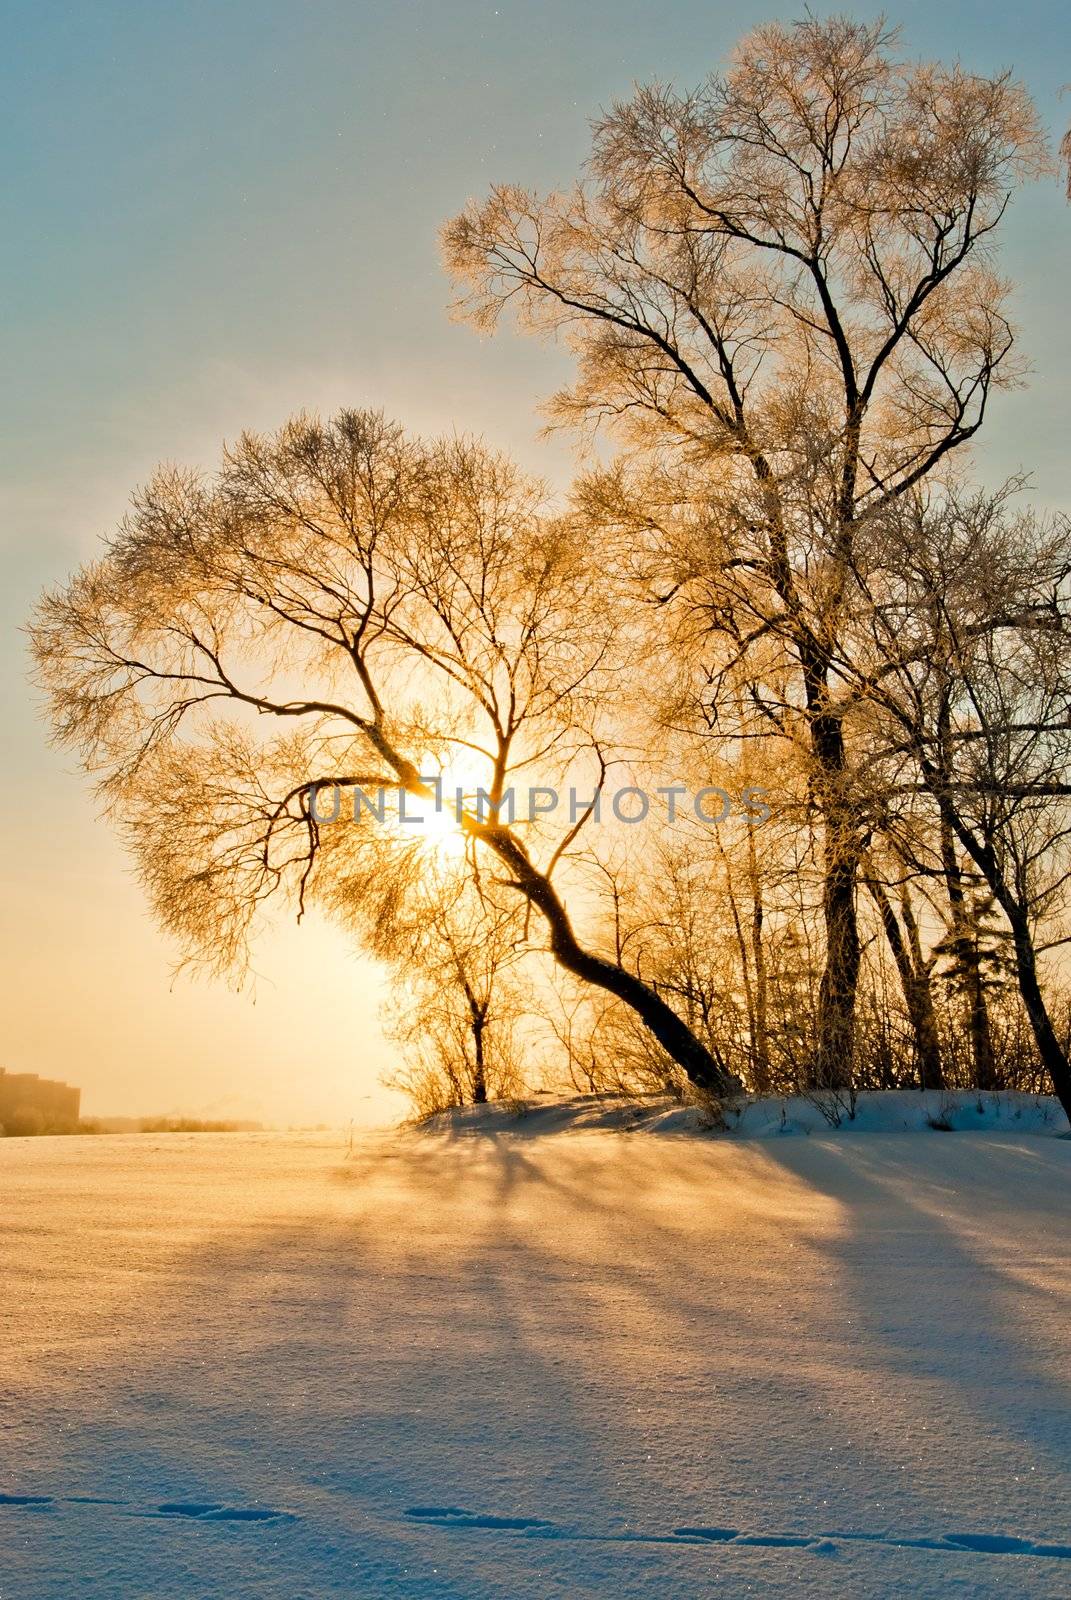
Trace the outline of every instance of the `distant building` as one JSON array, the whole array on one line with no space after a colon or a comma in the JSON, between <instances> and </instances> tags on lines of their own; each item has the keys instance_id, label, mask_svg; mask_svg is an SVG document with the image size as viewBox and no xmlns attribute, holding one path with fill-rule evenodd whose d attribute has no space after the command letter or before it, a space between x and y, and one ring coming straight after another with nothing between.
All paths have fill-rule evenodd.
<instances>
[{"instance_id":1,"label":"distant building","mask_svg":"<svg viewBox=\"0 0 1071 1600\"><path fill-rule=\"evenodd\" d=\"M0 1129L6 1128L13 1122L21 1122L28 1118L35 1122L39 1120L46 1126L78 1122L80 1106L80 1089L58 1081L44 1079L33 1073L9 1073L0 1067Z\"/></svg>"}]
</instances>

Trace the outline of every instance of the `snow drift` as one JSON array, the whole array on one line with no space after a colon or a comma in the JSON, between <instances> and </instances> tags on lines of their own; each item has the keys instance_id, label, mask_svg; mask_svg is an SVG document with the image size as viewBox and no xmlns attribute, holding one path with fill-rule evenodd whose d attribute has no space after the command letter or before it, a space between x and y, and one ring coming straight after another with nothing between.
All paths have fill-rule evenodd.
<instances>
[{"instance_id":1,"label":"snow drift","mask_svg":"<svg viewBox=\"0 0 1071 1600\"><path fill-rule=\"evenodd\" d=\"M618 1094L567 1096L539 1095L527 1100L461 1108L437 1114L417 1125L425 1133L475 1134L492 1133L524 1137L573 1132L605 1131L763 1139L831 1133L972 1132L1002 1132L1067 1135L1068 1119L1054 1096L970 1091L940 1092L889 1091L861 1093L851 1099L846 1092L782 1098L749 1098L725 1112L725 1127L714 1126L709 1113L697 1106L682 1105L667 1096L630 1097Z\"/></svg>"}]
</instances>

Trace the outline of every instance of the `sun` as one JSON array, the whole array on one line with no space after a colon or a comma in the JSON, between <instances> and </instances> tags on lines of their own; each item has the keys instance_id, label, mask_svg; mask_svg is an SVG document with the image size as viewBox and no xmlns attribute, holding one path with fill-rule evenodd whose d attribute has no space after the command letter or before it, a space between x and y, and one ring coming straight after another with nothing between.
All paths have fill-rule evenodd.
<instances>
[{"instance_id":1,"label":"sun","mask_svg":"<svg viewBox=\"0 0 1071 1600\"><path fill-rule=\"evenodd\" d=\"M425 844L438 855L454 859L461 859L465 854L467 839L458 818L452 794L444 786L442 806L431 805L426 807L423 813L423 822L420 831Z\"/></svg>"},{"instance_id":2,"label":"sun","mask_svg":"<svg viewBox=\"0 0 1071 1600\"><path fill-rule=\"evenodd\" d=\"M487 781L485 777L452 765L443 765L430 759L421 766L421 772L429 776L424 780L434 785L434 796L429 794L414 810L423 819L418 829L427 848L439 856L456 860L464 858L469 838L461 823L461 812L475 808L477 798Z\"/></svg>"},{"instance_id":3,"label":"sun","mask_svg":"<svg viewBox=\"0 0 1071 1600\"><path fill-rule=\"evenodd\" d=\"M424 752L418 767L425 791L421 798L404 801L405 821L413 825L404 831L417 835L429 856L455 862L464 859L471 837L462 824L462 814L489 816L488 790L491 783L491 758L473 745L457 751Z\"/></svg>"}]
</instances>

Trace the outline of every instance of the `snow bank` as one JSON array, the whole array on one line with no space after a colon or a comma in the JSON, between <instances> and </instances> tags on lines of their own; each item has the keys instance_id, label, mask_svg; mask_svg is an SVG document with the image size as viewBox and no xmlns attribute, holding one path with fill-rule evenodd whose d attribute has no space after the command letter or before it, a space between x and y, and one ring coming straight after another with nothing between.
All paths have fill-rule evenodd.
<instances>
[{"instance_id":1,"label":"snow bank","mask_svg":"<svg viewBox=\"0 0 1071 1600\"><path fill-rule=\"evenodd\" d=\"M527 1100L451 1110L432 1117L418 1125L421 1132L454 1135L505 1134L517 1137L596 1131L640 1132L666 1135L756 1139L838 1133L971 1132L1006 1132L1067 1136L1069 1123L1055 1097L1017 1093L885 1091L860 1093L852 1102L847 1095L817 1094L812 1097L750 1097L726 1113L727 1128L713 1128L709 1114L697 1106L683 1106L667 1096L628 1097L620 1094L561 1096L542 1094Z\"/></svg>"}]
</instances>

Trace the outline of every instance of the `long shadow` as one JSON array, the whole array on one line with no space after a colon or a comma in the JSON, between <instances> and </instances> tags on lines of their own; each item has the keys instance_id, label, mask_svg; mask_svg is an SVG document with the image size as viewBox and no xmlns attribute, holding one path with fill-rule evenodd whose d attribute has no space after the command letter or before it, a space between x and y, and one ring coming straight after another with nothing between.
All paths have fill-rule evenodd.
<instances>
[{"instance_id":1,"label":"long shadow","mask_svg":"<svg viewBox=\"0 0 1071 1600\"><path fill-rule=\"evenodd\" d=\"M1071 1153L1053 1141L956 1135L954 1144L929 1146L921 1171L904 1173L904 1158L926 1148L897 1137L769 1141L750 1160L780 1169L839 1207L846 1226L815 1230L810 1246L841 1291L845 1309L840 1327L804 1327L799 1365L779 1374L783 1400L795 1398L810 1410L817 1509L846 1471L885 1470L868 1510L877 1527L897 1517L909 1528L941 1527L954 1512L956 1479L964 1470L986 1471L993 1493L985 1503L986 1516L1032 1529L1041 1539L1064 1527L1071 1437L1064 1323L1048 1282L1033 1283L1024 1269L1040 1249L1063 1270L1068 1239L1046 1242L1054 1216L1053 1196L1067 1183ZM698 1292L694 1237L647 1217L647 1258L619 1260L615 1273L623 1294L644 1296L658 1311L667 1343L701 1316L708 1321L710 1382L720 1375L719 1350L749 1330L732 1306ZM503 1206L520 1180L554 1188L587 1212L626 1216L628 1199L591 1163L574 1164L569 1182L559 1161L548 1174L529 1141L498 1137L486 1142L500 1174ZM679 1175L683 1208L696 1206L694 1149ZM673 1177L674 1159L658 1151L658 1182ZM637 1161L628 1178L633 1204L647 1162ZM829 1348L817 1371L806 1350L825 1338ZM1004 1230L1004 1239L985 1235L986 1226ZM1014 1194L1014 1222L1005 1215ZM837 1470L822 1472L832 1454ZM757 1389L749 1375L739 1388ZM958 1191L959 1212L948 1209ZM756 1387L768 1394L768 1375Z\"/></svg>"},{"instance_id":2,"label":"long shadow","mask_svg":"<svg viewBox=\"0 0 1071 1600\"><path fill-rule=\"evenodd\" d=\"M1071 1238L1071 1149L1054 1139L938 1134L924 1166L904 1167L917 1135L770 1142L769 1157L796 1179L813 1184L843 1206L853 1225L818 1242L831 1270L844 1282L857 1320L844 1355L859 1370L856 1386L871 1393L875 1412L891 1418L912 1410L928 1436L925 1449L916 1431L886 1426L887 1447L906 1481L899 1500L917 1526L934 1513L948 1529L952 1491L971 1473L987 1526L1067 1540L1071 1530L1066 1510L1071 1489L1071 1379L1067 1358L1067 1260Z\"/></svg>"},{"instance_id":3,"label":"long shadow","mask_svg":"<svg viewBox=\"0 0 1071 1600\"><path fill-rule=\"evenodd\" d=\"M911 1165L919 1137L768 1141L753 1145L596 1135L553 1139L378 1140L322 1176L308 1203L280 1220L206 1221L204 1239L177 1260L166 1251L140 1264L126 1342L91 1353L89 1386L80 1375L26 1422L46 1431L33 1463L43 1491L149 1530L190 1525L190 1538L305 1542L311 1594L408 1592L415 1575L448 1600L499 1593L472 1563L476 1530L508 1540L516 1593L556 1593L539 1576L557 1538L635 1541L628 1558L652 1593L694 1595L694 1571L666 1587L674 1528L709 1544L722 1534L791 1547L833 1531L860 1538L1055 1536L1066 1498L1067 1381L1054 1357L1055 1307L1011 1246L1052 1216L1050 1185L1069 1173L1067 1145L933 1134L948 1156ZM978 1520L964 1473L984 1472L992 1515ZM957 1341L947 1345L948 1295L954 1295ZM240 1563L244 1547L233 1541L219 1556ZM581 1564L574 1592L613 1592L589 1586ZM352 1588L331 1586L345 1563ZM35 1525L59 1524L45 1504ZM1000 1238L982 1248L988 1219Z\"/></svg>"}]
</instances>

